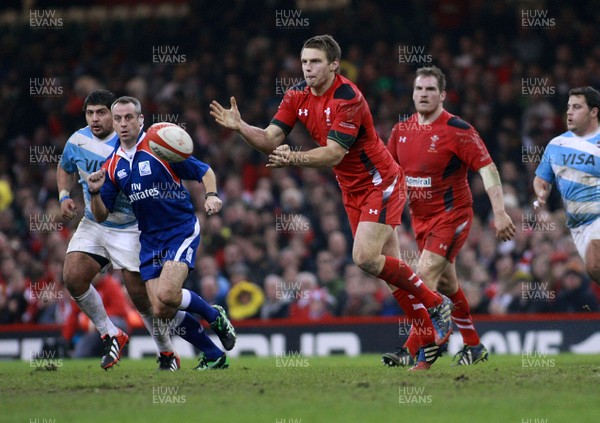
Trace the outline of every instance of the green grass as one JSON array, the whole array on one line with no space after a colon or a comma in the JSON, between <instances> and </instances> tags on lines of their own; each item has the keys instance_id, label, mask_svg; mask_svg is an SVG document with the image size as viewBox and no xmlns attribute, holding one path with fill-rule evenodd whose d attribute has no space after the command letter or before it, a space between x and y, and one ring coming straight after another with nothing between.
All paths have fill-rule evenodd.
<instances>
[{"instance_id":1,"label":"green grass","mask_svg":"<svg viewBox=\"0 0 600 423\"><path fill-rule=\"evenodd\" d=\"M600 414L600 357L564 354L540 359L530 367L522 367L521 356L493 356L489 362L469 367L450 367L450 357L442 357L429 372L412 373L400 368L387 368L380 364L378 356L291 359L295 367L278 367L275 358L244 357L231 360L231 368L219 371L193 372L194 360L182 360L183 370L173 373L157 372L153 360L123 360L121 365L107 372L100 369L98 360L63 360L55 371L32 368L29 362L13 361L0 363L0 422L75 422L232 422L304 423L313 422L412 422L468 423L473 422L598 422Z\"/></svg>"}]
</instances>

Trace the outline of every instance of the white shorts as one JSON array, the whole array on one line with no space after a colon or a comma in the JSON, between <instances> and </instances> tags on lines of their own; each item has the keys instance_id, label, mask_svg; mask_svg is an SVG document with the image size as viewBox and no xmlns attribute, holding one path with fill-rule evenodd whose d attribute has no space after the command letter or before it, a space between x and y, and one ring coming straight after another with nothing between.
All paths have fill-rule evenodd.
<instances>
[{"instance_id":1,"label":"white shorts","mask_svg":"<svg viewBox=\"0 0 600 423\"><path fill-rule=\"evenodd\" d=\"M592 240L600 239L600 218L599 218L587 225L582 225L576 228L571 228L571 233L575 244L579 254L585 262L585 255L587 248Z\"/></svg>"},{"instance_id":2,"label":"white shorts","mask_svg":"<svg viewBox=\"0 0 600 423\"><path fill-rule=\"evenodd\" d=\"M127 228L110 228L99 224L84 217L79 224L77 229L71 239L67 249L67 253L74 252L81 252L99 255L108 259L112 264L114 269L125 269L134 272L139 272L140 261L139 257L140 247L139 237L140 233L138 229L137 225Z\"/></svg>"}]
</instances>

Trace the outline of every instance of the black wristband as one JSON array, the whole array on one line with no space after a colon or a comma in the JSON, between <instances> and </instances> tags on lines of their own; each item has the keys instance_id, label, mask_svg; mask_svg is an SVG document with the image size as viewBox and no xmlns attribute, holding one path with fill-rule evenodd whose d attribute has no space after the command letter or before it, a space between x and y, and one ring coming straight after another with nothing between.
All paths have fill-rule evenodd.
<instances>
[{"instance_id":1,"label":"black wristband","mask_svg":"<svg viewBox=\"0 0 600 423\"><path fill-rule=\"evenodd\" d=\"M92 191L88 189L89 194L92 196L100 194L100 190L94 191Z\"/></svg>"},{"instance_id":2,"label":"black wristband","mask_svg":"<svg viewBox=\"0 0 600 423\"><path fill-rule=\"evenodd\" d=\"M215 196L218 197L218 196L217 192L209 192L205 194L205 199L206 199L211 196Z\"/></svg>"}]
</instances>

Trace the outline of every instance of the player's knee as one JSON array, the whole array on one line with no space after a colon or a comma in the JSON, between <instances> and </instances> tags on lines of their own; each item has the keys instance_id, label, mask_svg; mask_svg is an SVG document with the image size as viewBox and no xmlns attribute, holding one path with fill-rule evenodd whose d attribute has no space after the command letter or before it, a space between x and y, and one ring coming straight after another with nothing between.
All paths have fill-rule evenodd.
<instances>
[{"instance_id":1,"label":"player's knee","mask_svg":"<svg viewBox=\"0 0 600 423\"><path fill-rule=\"evenodd\" d=\"M354 263L364 271L372 275L376 274L377 272L376 262L365 255L353 254L353 259Z\"/></svg>"},{"instance_id":2,"label":"player's knee","mask_svg":"<svg viewBox=\"0 0 600 423\"><path fill-rule=\"evenodd\" d=\"M160 287L157 291L157 299L164 305L170 307L175 307L175 308L179 306L178 301L181 298L178 298L177 293L167 287Z\"/></svg>"},{"instance_id":3,"label":"player's knee","mask_svg":"<svg viewBox=\"0 0 600 423\"><path fill-rule=\"evenodd\" d=\"M372 254L370 254L364 250L359 249L355 249L353 252L353 260L356 265L364 271L371 274L375 275L377 272L377 263L375 259Z\"/></svg>"},{"instance_id":4,"label":"player's knee","mask_svg":"<svg viewBox=\"0 0 600 423\"><path fill-rule=\"evenodd\" d=\"M84 294L88 290L90 286L90 278L88 278L80 272L73 266L69 266L65 265L63 269L63 280L66 287L72 297L77 297Z\"/></svg>"}]
</instances>

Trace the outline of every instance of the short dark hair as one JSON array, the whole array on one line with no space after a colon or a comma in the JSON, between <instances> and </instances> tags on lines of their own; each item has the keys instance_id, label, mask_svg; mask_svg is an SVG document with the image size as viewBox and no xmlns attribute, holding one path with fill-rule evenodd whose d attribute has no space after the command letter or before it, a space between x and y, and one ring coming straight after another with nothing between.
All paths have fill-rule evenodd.
<instances>
[{"instance_id":1,"label":"short dark hair","mask_svg":"<svg viewBox=\"0 0 600 423\"><path fill-rule=\"evenodd\" d=\"M328 62L331 63L336 60L341 60L342 51L339 45L331 35L326 34L312 37L305 42L302 49L309 48L317 49L325 52Z\"/></svg>"},{"instance_id":2,"label":"short dark hair","mask_svg":"<svg viewBox=\"0 0 600 423\"><path fill-rule=\"evenodd\" d=\"M116 97L113 93L107 90L102 89L98 89L93 91L88 95L84 101L83 108L82 110L85 112L88 105L104 105L110 110L113 102L115 101Z\"/></svg>"},{"instance_id":3,"label":"short dark hair","mask_svg":"<svg viewBox=\"0 0 600 423\"><path fill-rule=\"evenodd\" d=\"M111 107L111 111L112 113L112 108L117 104L132 104L134 105L134 109L137 114L140 115L142 114L141 104L139 100L137 98L129 96L122 96L117 99L112 103Z\"/></svg>"},{"instance_id":4,"label":"short dark hair","mask_svg":"<svg viewBox=\"0 0 600 423\"><path fill-rule=\"evenodd\" d=\"M574 88L569 91L569 96L578 96L580 95L585 97L585 100L590 110L595 107L599 110L598 116L600 120L600 94L597 90L590 86L580 87Z\"/></svg>"},{"instance_id":5,"label":"short dark hair","mask_svg":"<svg viewBox=\"0 0 600 423\"><path fill-rule=\"evenodd\" d=\"M427 76L432 76L436 78L438 82L438 88L440 92L445 91L446 87L446 79L444 74L441 69L434 65L431 66L419 68L416 72L415 82L417 77L422 76L426 77ZM414 81L413 86L414 88Z\"/></svg>"}]
</instances>

